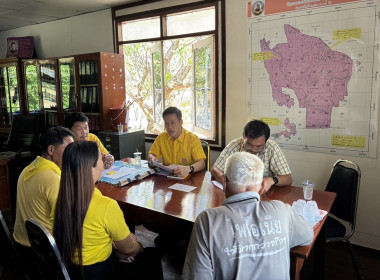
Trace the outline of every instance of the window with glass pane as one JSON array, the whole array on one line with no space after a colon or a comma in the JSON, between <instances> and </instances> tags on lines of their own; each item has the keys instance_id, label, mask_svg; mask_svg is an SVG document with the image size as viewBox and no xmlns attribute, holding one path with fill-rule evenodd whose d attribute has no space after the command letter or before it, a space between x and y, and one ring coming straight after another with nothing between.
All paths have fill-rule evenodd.
<instances>
[{"instance_id":1,"label":"window with glass pane","mask_svg":"<svg viewBox=\"0 0 380 280\"><path fill-rule=\"evenodd\" d=\"M160 41L155 40L126 44L125 40L142 35L136 33L144 27L144 20L119 23L119 33L125 42L120 44L125 60L126 86L127 98L136 101L130 110L130 127L144 130L148 133L158 134L164 130L162 115L163 109L173 105L182 111L183 125L186 129L195 133L202 138L215 139L215 130L213 116L215 101L214 53L215 19L215 7L192 10L187 12L175 13L161 16L163 22L157 21L157 28L163 27L163 33L172 38L161 37ZM208 39L207 45L194 50L194 46ZM210 32L209 35L196 35L197 32ZM126 29L129 24L133 24L133 29ZM140 39L153 39L148 36ZM185 36L191 32L192 36Z\"/></svg>"},{"instance_id":2,"label":"window with glass pane","mask_svg":"<svg viewBox=\"0 0 380 280\"><path fill-rule=\"evenodd\" d=\"M197 10L189 12L167 16L167 35L172 36L184 34L196 33L206 31L210 31L215 30L215 12L214 8L203 10Z\"/></svg>"},{"instance_id":3,"label":"window with glass pane","mask_svg":"<svg viewBox=\"0 0 380 280\"><path fill-rule=\"evenodd\" d=\"M160 37L160 21L159 17L154 17L156 18L150 18L139 20L126 22L122 23L122 41L126 41L137 40L148 38L155 38Z\"/></svg>"},{"instance_id":4,"label":"window with glass pane","mask_svg":"<svg viewBox=\"0 0 380 280\"><path fill-rule=\"evenodd\" d=\"M25 68L26 75L25 76L26 83L27 101L27 109L29 113L40 113L41 108L40 105L40 98L38 92L38 81L37 66L35 65L27 65Z\"/></svg>"},{"instance_id":5,"label":"window with glass pane","mask_svg":"<svg viewBox=\"0 0 380 280\"><path fill-rule=\"evenodd\" d=\"M40 66L41 68L41 87L43 99L43 105L44 109L55 110L57 110L56 90L55 69L55 65L53 64L44 64Z\"/></svg>"},{"instance_id":6,"label":"window with glass pane","mask_svg":"<svg viewBox=\"0 0 380 280\"><path fill-rule=\"evenodd\" d=\"M64 63L60 64L60 70L59 68L60 74L61 87L62 107L65 112L66 111L75 111L76 109L75 83L74 77L74 61L71 63Z\"/></svg>"},{"instance_id":7,"label":"window with glass pane","mask_svg":"<svg viewBox=\"0 0 380 280\"><path fill-rule=\"evenodd\" d=\"M200 129L205 131L212 132L212 109L213 98L212 94L213 80L212 82L213 72L212 74L213 68L212 42L211 38L200 42L194 45L194 49L193 53L194 57L194 73L195 111L195 126Z\"/></svg>"},{"instance_id":8,"label":"window with glass pane","mask_svg":"<svg viewBox=\"0 0 380 280\"><path fill-rule=\"evenodd\" d=\"M163 90L162 75L162 65L161 46L162 45L158 44L153 48L152 59L152 66L153 64L152 71L153 71L152 75L153 79L154 113L154 121L161 126L163 125L162 112L163 112L164 104Z\"/></svg>"},{"instance_id":9,"label":"window with glass pane","mask_svg":"<svg viewBox=\"0 0 380 280\"><path fill-rule=\"evenodd\" d=\"M8 85L8 82L6 82L7 78L7 71L5 67L0 69L0 94L1 106L2 124L10 124L10 115L7 107L8 101L7 102L8 96L7 92L8 87L5 85Z\"/></svg>"},{"instance_id":10,"label":"window with glass pane","mask_svg":"<svg viewBox=\"0 0 380 280\"><path fill-rule=\"evenodd\" d=\"M17 71L17 66L10 66L8 67L1 68L0 79L0 92L1 104L2 124L10 125L12 120L12 116L20 113L20 99L18 82Z\"/></svg>"}]
</instances>

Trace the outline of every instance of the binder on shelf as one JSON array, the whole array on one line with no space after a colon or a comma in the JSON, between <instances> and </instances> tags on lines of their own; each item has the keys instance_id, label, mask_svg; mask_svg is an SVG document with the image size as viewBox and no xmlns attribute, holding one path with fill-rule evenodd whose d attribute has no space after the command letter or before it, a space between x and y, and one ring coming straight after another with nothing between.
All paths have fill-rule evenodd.
<instances>
[{"instance_id":1,"label":"binder on shelf","mask_svg":"<svg viewBox=\"0 0 380 280\"><path fill-rule=\"evenodd\" d=\"M99 83L98 80L98 66L97 61L93 61L94 65L93 80L94 82L92 83L97 84Z\"/></svg>"},{"instance_id":2,"label":"binder on shelf","mask_svg":"<svg viewBox=\"0 0 380 280\"><path fill-rule=\"evenodd\" d=\"M86 67L85 65L85 83L87 84L91 84L91 64L90 66L91 61L87 60L85 62Z\"/></svg>"},{"instance_id":3,"label":"binder on shelf","mask_svg":"<svg viewBox=\"0 0 380 280\"><path fill-rule=\"evenodd\" d=\"M90 75L89 73L90 80L90 84L94 84L95 83L95 79L94 74L95 68L94 61L89 61L90 65Z\"/></svg>"},{"instance_id":4,"label":"binder on shelf","mask_svg":"<svg viewBox=\"0 0 380 280\"><path fill-rule=\"evenodd\" d=\"M97 87L93 87L93 91L95 95L95 108L94 112L99 113L100 113L100 109L99 96L99 91Z\"/></svg>"},{"instance_id":5,"label":"binder on shelf","mask_svg":"<svg viewBox=\"0 0 380 280\"><path fill-rule=\"evenodd\" d=\"M79 64L80 80L80 84L85 84L85 62L83 61L82 60Z\"/></svg>"}]
</instances>

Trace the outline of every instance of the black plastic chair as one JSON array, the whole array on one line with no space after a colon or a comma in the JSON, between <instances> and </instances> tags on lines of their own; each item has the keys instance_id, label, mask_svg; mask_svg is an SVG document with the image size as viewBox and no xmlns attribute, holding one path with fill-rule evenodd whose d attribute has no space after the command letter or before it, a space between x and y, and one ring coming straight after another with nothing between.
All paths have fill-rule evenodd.
<instances>
[{"instance_id":1,"label":"black plastic chair","mask_svg":"<svg viewBox=\"0 0 380 280\"><path fill-rule=\"evenodd\" d=\"M39 222L31 218L26 221L25 224L27 232L34 254L35 259L40 273L41 279L45 279L48 280L53 279L57 280L64 279L70 279L69 274L64 264L60 253L53 237L47 229Z\"/></svg>"},{"instance_id":2,"label":"black plastic chair","mask_svg":"<svg viewBox=\"0 0 380 280\"><path fill-rule=\"evenodd\" d=\"M208 171L210 170L210 148L208 142L207 142L203 140L201 140L202 149L204 150L206 156L205 165L205 170Z\"/></svg>"},{"instance_id":3,"label":"black plastic chair","mask_svg":"<svg viewBox=\"0 0 380 280\"><path fill-rule=\"evenodd\" d=\"M8 139L7 144L1 148L0 159L8 159L10 184L11 204L13 205L12 212L13 219L15 219L15 211L17 188L17 181L19 176L22 171L37 155L41 155L41 151L38 143L39 135L40 119L38 115L14 115L12 121L11 130Z\"/></svg>"},{"instance_id":4,"label":"black plastic chair","mask_svg":"<svg viewBox=\"0 0 380 280\"><path fill-rule=\"evenodd\" d=\"M360 184L361 174L359 166L353 162L348 160L340 159L333 165L330 178L326 187L326 191L338 193L336 199L332 207L328 218L326 222L325 230L326 242L337 242L341 241L346 243L348 245L356 273L357 279L361 279L357 261L353 251L350 239L354 233L355 229L357 208Z\"/></svg>"},{"instance_id":5,"label":"black plastic chair","mask_svg":"<svg viewBox=\"0 0 380 280\"><path fill-rule=\"evenodd\" d=\"M32 145L37 144L38 139L39 135L39 115L15 115L12 120L11 130L8 139L7 144L4 148L4 150L11 151L18 153L27 147Z\"/></svg>"},{"instance_id":6,"label":"black plastic chair","mask_svg":"<svg viewBox=\"0 0 380 280\"><path fill-rule=\"evenodd\" d=\"M2 268L0 271L0 280L2 277L4 272L4 268L8 268L16 275L24 279L30 279L26 273L23 266L22 261L14 240L12 235L8 227L1 210L0 211L0 267Z\"/></svg>"}]
</instances>

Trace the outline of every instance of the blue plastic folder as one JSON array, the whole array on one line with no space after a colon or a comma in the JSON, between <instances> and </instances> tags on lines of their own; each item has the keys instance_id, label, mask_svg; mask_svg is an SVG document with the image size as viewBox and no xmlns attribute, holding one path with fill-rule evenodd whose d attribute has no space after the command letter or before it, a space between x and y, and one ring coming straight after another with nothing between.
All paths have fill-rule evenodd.
<instances>
[{"instance_id":1,"label":"blue plastic folder","mask_svg":"<svg viewBox=\"0 0 380 280\"><path fill-rule=\"evenodd\" d=\"M110 169L106 169L103 171L101 179L99 181L111 184L120 187L124 186L134 181L137 181L142 179L155 173L155 170L150 168L145 165L141 166L132 165L122 161L115 161L114 165Z\"/></svg>"}]
</instances>

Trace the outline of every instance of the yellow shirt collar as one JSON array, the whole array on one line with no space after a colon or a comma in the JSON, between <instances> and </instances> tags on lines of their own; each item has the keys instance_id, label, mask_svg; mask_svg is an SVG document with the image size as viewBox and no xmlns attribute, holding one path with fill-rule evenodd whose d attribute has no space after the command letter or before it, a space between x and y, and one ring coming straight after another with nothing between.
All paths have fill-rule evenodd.
<instances>
[{"instance_id":1,"label":"yellow shirt collar","mask_svg":"<svg viewBox=\"0 0 380 280\"><path fill-rule=\"evenodd\" d=\"M177 140L182 143L183 143L184 139L185 135L184 137L185 133L185 130L182 126L182 130L180 136L175 140Z\"/></svg>"},{"instance_id":2,"label":"yellow shirt collar","mask_svg":"<svg viewBox=\"0 0 380 280\"><path fill-rule=\"evenodd\" d=\"M53 162L42 157L38 156L37 157L31 164L30 164L26 167L26 171L24 177L24 181L26 181L35 175L43 171L48 170L52 170L58 174L60 177L61 175L61 171L59 167Z\"/></svg>"}]
</instances>

